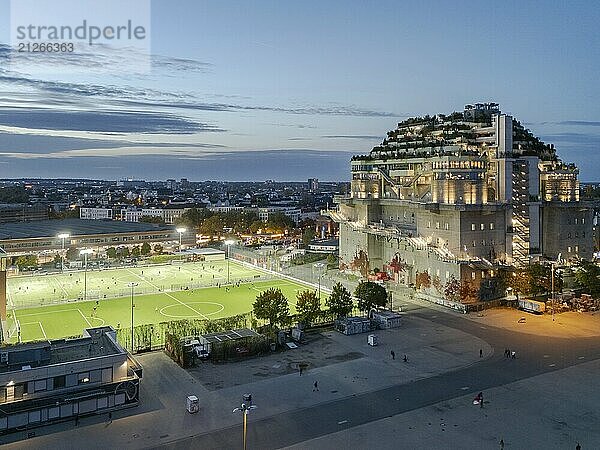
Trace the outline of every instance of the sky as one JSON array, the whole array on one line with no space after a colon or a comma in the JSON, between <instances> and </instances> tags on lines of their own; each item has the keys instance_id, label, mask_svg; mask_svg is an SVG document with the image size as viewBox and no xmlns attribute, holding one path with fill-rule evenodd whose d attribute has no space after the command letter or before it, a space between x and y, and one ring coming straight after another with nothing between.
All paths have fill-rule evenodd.
<instances>
[{"instance_id":1,"label":"sky","mask_svg":"<svg viewBox=\"0 0 600 450\"><path fill-rule=\"evenodd\" d=\"M547 143L554 143L561 159L578 164L582 181L600 181L600 89L599 84L600 2L594 1L334 1L276 1L130 0L123 10L108 8L105 2L77 1L88 5L89 18L107 22L147 13L148 31L147 48L113 48L99 43L86 52L51 56L14 53L10 36L16 20L9 0L0 0L0 178L33 177L61 178L65 177L215 180L304 180L310 177L333 181L350 179L349 157L367 153L401 120L411 116L461 111L466 103L494 101ZM70 0L38 1L39 5L51 5L66 18ZM42 7L27 9L47 18Z\"/></svg>"}]
</instances>

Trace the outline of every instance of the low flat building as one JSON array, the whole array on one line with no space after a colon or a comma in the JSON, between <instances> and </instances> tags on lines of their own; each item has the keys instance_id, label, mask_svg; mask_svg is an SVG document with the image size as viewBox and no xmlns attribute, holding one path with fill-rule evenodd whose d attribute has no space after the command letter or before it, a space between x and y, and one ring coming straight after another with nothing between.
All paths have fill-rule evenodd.
<instances>
[{"instance_id":1,"label":"low flat building","mask_svg":"<svg viewBox=\"0 0 600 450\"><path fill-rule=\"evenodd\" d=\"M116 341L115 330L110 327L85 329L83 337L17 345L0 348L0 415L0 432L7 432L67 420L74 420L81 416L105 413L118 409L135 406L139 403L139 385L142 375L142 366Z\"/></svg>"},{"instance_id":2,"label":"low flat building","mask_svg":"<svg viewBox=\"0 0 600 450\"><path fill-rule=\"evenodd\" d=\"M0 246L11 256L15 256L47 251L59 251L62 247L62 240L57 236L62 233L66 233L70 235L65 241L65 248L73 247L80 248L100 248L115 247L127 245L139 245L145 242L151 243L178 244L179 236L174 226L148 223L131 223L119 221L102 221L74 219L40 221L31 223L13 223L3 225L0 231ZM182 243L189 245L195 244L195 233L187 232L182 234Z\"/></svg>"}]
</instances>

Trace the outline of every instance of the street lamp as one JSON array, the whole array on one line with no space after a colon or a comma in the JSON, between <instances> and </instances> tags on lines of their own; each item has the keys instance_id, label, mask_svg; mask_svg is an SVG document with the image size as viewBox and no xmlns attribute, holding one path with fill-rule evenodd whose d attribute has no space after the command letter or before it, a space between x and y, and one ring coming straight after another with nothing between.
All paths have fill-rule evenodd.
<instances>
[{"instance_id":1,"label":"street lamp","mask_svg":"<svg viewBox=\"0 0 600 450\"><path fill-rule=\"evenodd\" d=\"M62 241L61 250L61 272L64 272L64 268L65 248L65 239L69 238L71 234L67 233L61 233L56 236Z\"/></svg>"},{"instance_id":2,"label":"street lamp","mask_svg":"<svg viewBox=\"0 0 600 450\"><path fill-rule=\"evenodd\" d=\"M131 288L131 352L133 355L134 351L134 288L139 284L134 282L130 282L127 286Z\"/></svg>"},{"instance_id":3,"label":"street lamp","mask_svg":"<svg viewBox=\"0 0 600 450\"><path fill-rule=\"evenodd\" d=\"M227 284L229 284L230 280L230 267L229 263L230 255L230 246L234 244L235 242L234 240L230 239L224 241L225 244L227 249Z\"/></svg>"},{"instance_id":4,"label":"street lamp","mask_svg":"<svg viewBox=\"0 0 600 450\"><path fill-rule=\"evenodd\" d=\"M179 245L180 259L182 259L181 248L182 250L182 234L186 232L187 229L184 227L179 227L175 229L179 234Z\"/></svg>"},{"instance_id":5,"label":"street lamp","mask_svg":"<svg viewBox=\"0 0 600 450\"><path fill-rule=\"evenodd\" d=\"M552 294L552 321L554 322L555 318L554 313L555 315L555 298L554 279L555 265L561 261L561 257L562 253L559 253L557 257L557 261L551 261L551 266L552 270L551 277L551 282L552 288L551 286Z\"/></svg>"},{"instance_id":6,"label":"street lamp","mask_svg":"<svg viewBox=\"0 0 600 450\"><path fill-rule=\"evenodd\" d=\"M252 405L252 394L244 394L242 397L242 402L240 407L234 408L232 412L242 412L243 416L243 449L246 450L247 448L247 416L250 410L258 408L256 407L258 406Z\"/></svg>"},{"instance_id":7,"label":"street lamp","mask_svg":"<svg viewBox=\"0 0 600 450\"><path fill-rule=\"evenodd\" d=\"M318 294L319 302L321 299L321 269L326 265L323 263L316 263L315 262L314 267L318 269Z\"/></svg>"},{"instance_id":8,"label":"street lamp","mask_svg":"<svg viewBox=\"0 0 600 450\"><path fill-rule=\"evenodd\" d=\"M92 254L94 250L88 249L84 249L80 251L80 255L84 255L84 301L88 300L87 299L87 266L88 254Z\"/></svg>"}]
</instances>

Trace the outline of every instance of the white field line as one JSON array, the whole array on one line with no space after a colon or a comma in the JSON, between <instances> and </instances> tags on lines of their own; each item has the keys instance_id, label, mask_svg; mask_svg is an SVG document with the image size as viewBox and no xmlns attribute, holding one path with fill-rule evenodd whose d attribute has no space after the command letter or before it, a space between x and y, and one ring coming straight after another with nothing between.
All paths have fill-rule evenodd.
<instances>
[{"instance_id":1,"label":"white field line","mask_svg":"<svg viewBox=\"0 0 600 450\"><path fill-rule=\"evenodd\" d=\"M77 310L83 318L87 323L90 328L93 328L92 324L91 324L87 318L81 311L78 307Z\"/></svg>"},{"instance_id":2,"label":"white field line","mask_svg":"<svg viewBox=\"0 0 600 450\"><path fill-rule=\"evenodd\" d=\"M48 340L47 334L46 334L42 324L41 322L38 322L39 325L43 334L45 339Z\"/></svg>"},{"instance_id":3,"label":"white field line","mask_svg":"<svg viewBox=\"0 0 600 450\"><path fill-rule=\"evenodd\" d=\"M37 321L33 322L29 322L20 324L23 325L35 325L39 326L45 339L47 340L48 339L44 329L41 322Z\"/></svg>"},{"instance_id":4,"label":"white field line","mask_svg":"<svg viewBox=\"0 0 600 450\"><path fill-rule=\"evenodd\" d=\"M23 314L20 315L23 316L36 316L42 314L51 314L63 312L71 312L78 311L78 309L67 309L65 310L43 311L35 313Z\"/></svg>"},{"instance_id":5,"label":"white field line","mask_svg":"<svg viewBox=\"0 0 600 450\"><path fill-rule=\"evenodd\" d=\"M56 276L52 277L54 278L51 278L59 287L63 292L66 298L68 298L69 295L64 286Z\"/></svg>"},{"instance_id":6,"label":"white field line","mask_svg":"<svg viewBox=\"0 0 600 450\"><path fill-rule=\"evenodd\" d=\"M203 317L206 320L210 320L209 317L201 313L192 307L181 301L172 295L166 292L158 292L160 290L157 286L150 282L146 280L141 276L135 273L128 269L131 273L139 278L149 284L157 290L158 293L161 293L169 297L182 305L186 307L195 313L199 316Z\"/></svg>"}]
</instances>

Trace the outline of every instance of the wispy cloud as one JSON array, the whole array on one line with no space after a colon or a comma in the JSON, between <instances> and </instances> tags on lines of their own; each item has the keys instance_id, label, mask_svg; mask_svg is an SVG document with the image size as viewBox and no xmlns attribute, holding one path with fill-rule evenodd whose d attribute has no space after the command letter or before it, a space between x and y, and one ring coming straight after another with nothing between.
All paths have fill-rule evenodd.
<instances>
[{"instance_id":1,"label":"wispy cloud","mask_svg":"<svg viewBox=\"0 0 600 450\"><path fill-rule=\"evenodd\" d=\"M373 139L381 140L383 136L369 135L323 135L322 138L329 139L348 139L369 140L375 140Z\"/></svg>"},{"instance_id":2,"label":"wispy cloud","mask_svg":"<svg viewBox=\"0 0 600 450\"><path fill-rule=\"evenodd\" d=\"M13 127L52 130L129 133L178 134L189 134L201 132L219 132L226 131L217 127L171 114L143 111L112 111L108 110L100 111L68 111L53 109L31 108L0 108L0 124Z\"/></svg>"}]
</instances>

